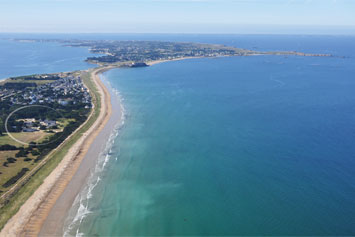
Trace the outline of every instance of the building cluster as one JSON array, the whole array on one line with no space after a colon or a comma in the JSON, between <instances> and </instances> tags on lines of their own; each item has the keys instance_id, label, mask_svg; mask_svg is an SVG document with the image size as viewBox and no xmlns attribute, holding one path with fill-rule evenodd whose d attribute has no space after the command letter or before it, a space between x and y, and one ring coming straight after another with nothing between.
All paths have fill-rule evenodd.
<instances>
[{"instance_id":1,"label":"building cluster","mask_svg":"<svg viewBox=\"0 0 355 237\"><path fill-rule=\"evenodd\" d=\"M57 122L54 120L48 120L46 119L42 120L40 119L38 120L34 118L30 118L26 119L22 119L18 120L23 122L22 131L25 132L35 132L41 130L49 129L53 129L57 127Z\"/></svg>"},{"instance_id":2,"label":"building cluster","mask_svg":"<svg viewBox=\"0 0 355 237\"><path fill-rule=\"evenodd\" d=\"M6 84L0 88L0 101L8 101L12 105L32 105L39 104L48 105L57 103L64 106L70 104L75 104L80 103L85 104L85 108L91 108L91 98L89 93L87 89L79 77L70 76L66 76L49 83L41 84L28 84L32 86L25 85L28 83L18 83L20 86L6 86ZM15 82L10 84L16 84Z\"/></svg>"},{"instance_id":3,"label":"building cluster","mask_svg":"<svg viewBox=\"0 0 355 237\"><path fill-rule=\"evenodd\" d=\"M104 56L90 57L86 61L93 62L109 63L120 62L126 62L130 61L139 62L144 62L158 60L168 60L187 57L210 57L243 55L251 52L245 50L218 45L211 45L192 43L159 42L155 41L110 41L106 42L90 42L92 43L85 42L85 46L91 47L91 52L95 53L104 54Z\"/></svg>"},{"instance_id":4,"label":"building cluster","mask_svg":"<svg viewBox=\"0 0 355 237\"><path fill-rule=\"evenodd\" d=\"M35 107L31 110L19 111L19 117L13 121L9 120L11 130L14 132L35 132L41 130L50 130L57 129L59 125L56 116L52 112L59 110L65 113L70 113L74 119L80 119L81 114L88 112L92 105L90 93L83 83L80 77L69 74L54 74L53 79L49 81L47 77L42 80L39 76L37 81L31 80L27 80L22 77L18 79L11 79L4 82L0 87L0 121L4 121L9 114L17 108L25 106L41 105L52 109L44 112L39 107ZM35 79L35 76L30 77ZM82 110L81 113L77 111Z\"/></svg>"}]
</instances>

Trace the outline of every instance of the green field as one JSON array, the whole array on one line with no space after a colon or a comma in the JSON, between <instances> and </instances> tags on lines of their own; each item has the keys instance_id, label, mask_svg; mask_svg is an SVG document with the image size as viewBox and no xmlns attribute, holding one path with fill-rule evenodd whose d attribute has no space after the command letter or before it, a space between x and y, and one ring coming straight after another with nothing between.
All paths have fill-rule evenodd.
<instances>
[{"instance_id":1,"label":"green field","mask_svg":"<svg viewBox=\"0 0 355 237\"><path fill-rule=\"evenodd\" d=\"M40 142L44 140L47 137L53 135L49 133L47 133L44 131L38 131L36 132L15 132L10 134L16 139L24 143L36 142ZM7 144L17 146L23 146L23 144L16 141L11 137L7 134L4 134L4 135L0 137L0 145L4 145Z\"/></svg>"},{"instance_id":2,"label":"green field","mask_svg":"<svg viewBox=\"0 0 355 237\"><path fill-rule=\"evenodd\" d=\"M6 134L3 134L3 136L0 136L0 145L4 145L7 144L15 146L22 146L22 144L16 141ZM1 153L0 151L0 155L1 157Z\"/></svg>"},{"instance_id":3,"label":"green field","mask_svg":"<svg viewBox=\"0 0 355 237\"><path fill-rule=\"evenodd\" d=\"M8 160L6 159L12 157L14 158L17 151L1 151L0 154L0 194L6 191L12 187L4 188L2 185L6 183L9 179L15 175L23 168L33 169L35 167L35 163L33 161L34 157L30 154L26 157L32 159L32 160L26 162L24 157L18 158L17 157L15 163L9 163L6 168L3 164Z\"/></svg>"}]
</instances>

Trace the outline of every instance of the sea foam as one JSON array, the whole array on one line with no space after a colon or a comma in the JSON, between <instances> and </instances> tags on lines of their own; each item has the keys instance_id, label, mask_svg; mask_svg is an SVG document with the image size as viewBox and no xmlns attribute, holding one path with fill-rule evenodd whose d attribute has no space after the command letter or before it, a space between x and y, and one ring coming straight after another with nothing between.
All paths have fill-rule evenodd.
<instances>
[{"instance_id":1,"label":"sea foam","mask_svg":"<svg viewBox=\"0 0 355 237\"><path fill-rule=\"evenodd\" d=\"M112 95L116 97L120 106L121 116L119 122L115 125L113 130L110 135L105 147L98 157L95 167L89 177L87 183L81 192L77 196L74 201L72 207L69 212L68 216L65 221L64 228L64 236L83 236L84 234L80 232L80 227L85 217L92 213L89 209L90 200L93 196L93 192L95 188L101 180L100 176L101 176L105 168L112 157L112 149L119 134L119 132L125 124L126 112L123 104L123 100L124 100L118 90L114 89L106 78L101 74L101 78L108 87ZM114 159L117 160L118 156Z\"/></svg>"}]
</instances>

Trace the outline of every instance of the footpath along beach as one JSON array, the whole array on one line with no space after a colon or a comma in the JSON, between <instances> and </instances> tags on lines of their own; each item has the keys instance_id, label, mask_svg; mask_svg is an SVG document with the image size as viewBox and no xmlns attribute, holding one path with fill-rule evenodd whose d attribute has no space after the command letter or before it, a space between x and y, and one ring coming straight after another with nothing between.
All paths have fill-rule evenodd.
<instances>
[{"instance_id":1,"label":"footpath along beach","mask_svg":"<svg viewBox=\"0 0 355 237\"><path fill-rule=\"evenodd\" d=\"M73 203L75 198L85 184L88 177L115 126L120 123L121 115L122 111L118 97L107 88L101 80L99 75L113 67L100 67L102 68L90 69L86 72L90 73L91 81L95 84L99 102L94 110L100 110L96 119L90 127L70 148L67 153L59 164L25 203L21 207L17 213L10 219L1 231L0 236L15 236L62 235L64 221L70 208ZM83 125L89 121L90 117L89 118Z\"/></svg>"}]
</instances>

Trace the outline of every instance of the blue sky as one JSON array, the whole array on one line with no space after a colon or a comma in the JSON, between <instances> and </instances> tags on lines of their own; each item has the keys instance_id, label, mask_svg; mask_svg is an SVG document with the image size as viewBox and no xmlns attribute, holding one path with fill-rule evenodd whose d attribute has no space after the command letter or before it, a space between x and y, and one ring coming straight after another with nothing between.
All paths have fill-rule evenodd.
<instances>
[{"instance_id":1,"label":"blue sky","mask_svg":"<svg viewBox=\"0 0 355 237\"><path fill-rule=\"evenodd\" d=\"M355 0L0 0L0 32L101 32L124 33L331 33L342 33L355 34Z\"/></svg>"}]
</instances>

